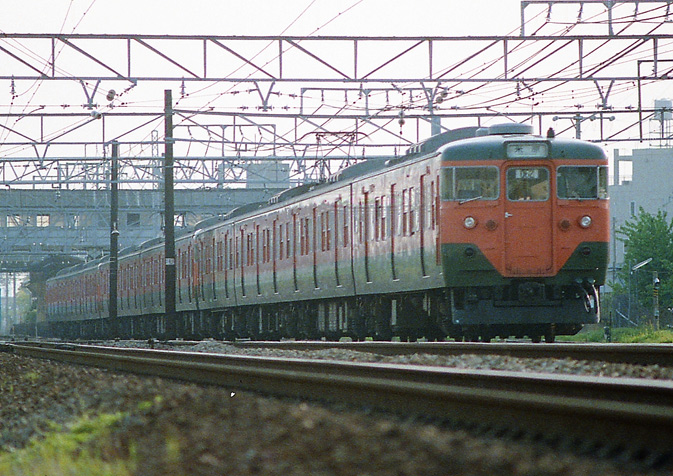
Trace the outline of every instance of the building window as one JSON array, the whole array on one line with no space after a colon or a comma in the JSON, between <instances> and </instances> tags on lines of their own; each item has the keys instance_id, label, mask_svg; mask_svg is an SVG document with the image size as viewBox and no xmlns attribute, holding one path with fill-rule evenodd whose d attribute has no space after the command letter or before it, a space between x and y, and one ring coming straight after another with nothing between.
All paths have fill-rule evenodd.
<instances>
[{"instance_id":1,"label":"building window","mask_svg":"<svg viewBox=\"0 0 673 476\"><path fill-rule=\"evenodd\" d=\"M7 215L6 226L9 227L17 227L22 225L21 220L21 216L17 214L10 214L12 215Z\"/></svg>"},{"instance_id":2,"label":"building window","mask_svg":"<svg viewBox=\"0 0 673 476\"><path fill-rule=\"evenodd\" d=\"M50 224L50 215L46 214L40 214L36 216L36 226L39 227L48 227Z\"/></svg>"},{"instance_id":3,"label":"building window","mask_svg":"<svg viewBox=\"0 0 673 476\"><path fill-rule=\"evenodd\" d=\"M127 216L127 227L139 227L140 225L140 214L138 213L128 213Z\"/></svg>"},{"instance_id":4,"label":"building window","mask_svg":"<svg viewBox=\"0 0 673 476\"><path fill-rule=\"evenodd\" d=\"M637 214L637 210L636 203L635 201L631 201L630 204L630 212L631 216L636 216Z\"/></svg>"}]
</instances>

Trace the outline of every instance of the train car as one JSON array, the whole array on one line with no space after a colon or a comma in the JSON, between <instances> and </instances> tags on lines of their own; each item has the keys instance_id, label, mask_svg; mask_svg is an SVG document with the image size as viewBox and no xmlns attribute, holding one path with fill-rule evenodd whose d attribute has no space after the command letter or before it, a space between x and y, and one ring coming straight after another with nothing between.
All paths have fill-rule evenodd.
<instances>
[{"instance_id":1,"label":"train car","mask_svg":"<svg viewBox=\"0 0 673 476\"><path fill-rule=\"evenodd\" d=\"M461 327L469 337L518 334L526 334L536 340L542 336L551 341L556 334L575 334L585 323L597 323L600 317L598 289L605 281L608 260L609 220L607 189L607 159L601 147L581 141L532 136L529 126L517 124L490 127L488 136L450 144L442 149L442 256L445 284L450 293L452 325Z\"/></svg>"},{"instance_id":2,"label":"train car","mask_svg":"<svg viewBox=\"0 0 673 476\"><path fill-rule=\"evenodd\" d=\"M266 203L248 204L225 215L206 220L177 238L176 316L164 316L163 244L159 239L119 254L118 322L106 322L106 307L98 303L96 313L67 314L67 302L51 306L49 316L54 328L101 334L101 328L134 337L177 335L182 337L319 338L425 338L490 339L495 336L525 336L552 341L557 334L573 334L585 324L600 320L598 288L605 280L608 240L607 158L600 147L586 142L533 135L531 126L510 123L485 129L467 128L446 132L410 149L405 156L386 161L370 160L345 169L323 183L306 184L286 191ZM63 272L48 283L49 300L70 292L94 266L89 264ZM107 298L98 290L97 303ZM94 265L106 270L104 262Z\"/></svg>"}]
</instances>

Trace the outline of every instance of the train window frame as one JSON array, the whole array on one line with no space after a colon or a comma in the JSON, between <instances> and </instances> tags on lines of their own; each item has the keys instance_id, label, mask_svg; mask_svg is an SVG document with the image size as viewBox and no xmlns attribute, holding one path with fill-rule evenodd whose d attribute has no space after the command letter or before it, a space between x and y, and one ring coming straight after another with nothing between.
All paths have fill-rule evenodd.
<instances>
[{"instance_id":1,"label":"train window frame","mask_svg":"<svg viewBox=\"0 0 673 476\"><path fill-rule=\"evenodd\" d=\"M440 197L442 201L456 201L460 202L480 200L487 201L494 201L499 199L501 194L500 185L500 170L498 166L494 165L484 165L474 166L454 166L442 167L439 186L440 190ZM494 186L487 195L483 193L483 187L480 195L475 189L463 189L464 191L473 192L468 194L461 194L461 190L458 186L458 181L463 180L466 185L468 180L478 180L476 179L467 177L461 178L456 178L457 172L467 172L476 170L477 168L486 171L496 172L494 176L489 178L488 186Z\"/></svg>"},{"instance_id":2,"label":"train window frame","mask_svg":"<svg viewBox=\"0 0 673 476\"><path fill-rule=\"evenodd\" d=\"M551 196L550 190L551 178L551 173L548 167L544 166L532 165L525 166L521 165L517 165L508 167L505 172L506 184L506 195L508 200L512 202L520 202L524 201L537 202L545 202L549 200ZM546 174L546 187L542 187L543 195L535 195L536 190L532 190L528 185L525 190L516 185L527 184L528 177L510 177L511 173L517 171L524 171L522 170L535 171L543 170ZM536 186L544 182L539 182ZM538 177L532 177L534 180Z\"/></svg>"},{"instance_id":3,"label":"train window frame","mask_svg":"<svg viewBox=\"0 0 673 476\"><path fill-rule=\"evenodd\" d=\"M557 197L562 200L573 200L577 201L588 200L608 200L608 167L604 165L559 165L556 171L556 179ZM595 177L595 182L587 185L593 187L582 190L582 188L577 186L570 187L568 183L562 184L561 181L563 177L563 169L586 169L590 172L594 170L595 174L588 173L586 178ZM572 187L573 192L567 192Z\"/></svg>"}]
</instances>

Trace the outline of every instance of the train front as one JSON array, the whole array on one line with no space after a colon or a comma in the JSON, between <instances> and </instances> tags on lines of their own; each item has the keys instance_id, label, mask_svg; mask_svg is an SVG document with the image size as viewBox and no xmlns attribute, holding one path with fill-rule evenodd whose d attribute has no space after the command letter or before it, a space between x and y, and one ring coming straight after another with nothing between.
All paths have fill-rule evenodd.
<instances>
[{"instance_id":1,"label":"train front","mask_svg":"<svg viewBox=\"0 0 673 476\"><path fill-rule=\"evenodd\" d=\"M441 150L441 258L451 313L451 323L445 331L471 338L489 339L495 336L523 336L550 341L558 334L575 334L585 324L598 322L600 317L598 288L605 280L608 257L609 229L609 204L607 194L607 156L599 146L581 141L532 135L532 127L524 124L509 124L489 127L482 136L450 143Z\"/></svg>"}]
</instances>

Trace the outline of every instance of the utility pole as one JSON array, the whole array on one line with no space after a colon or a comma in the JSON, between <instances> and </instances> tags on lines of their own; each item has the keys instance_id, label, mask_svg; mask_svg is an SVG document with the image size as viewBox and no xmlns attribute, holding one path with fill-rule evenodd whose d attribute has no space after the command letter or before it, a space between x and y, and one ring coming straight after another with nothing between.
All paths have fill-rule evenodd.
<instances>
[{"instance_id":1,"label":"utility pole","mask_svg":"<svg viewBox=\"0 0 673 476\"><path fill-rule=\"evenodd\" d=\"M118 282L118 241L119 237L118 222L118 169L119 145L116 141L112 143L111 170L111 185L110 183L111 197L110 226L110 258L109 281L109 315L110 327L114 336L118 336L119 331L117 319L118 315L117 308Z\"/></svg>"},{"instance_id":2,"label":"utility pole","mask_svg":"<svg viewBox=\"0 0 673 476\"><path fill-rule=\"evenodd\" d=\"M173 153L173 127L172 90L165 90L165 139L164 174L164 227L165 249L165 326L163 330L166 338L174 338L176 334L176 310L175 306L176 284L176 267L174 221L174 181L173 168L174 164Z\"/></svg>"}]
</instances>

